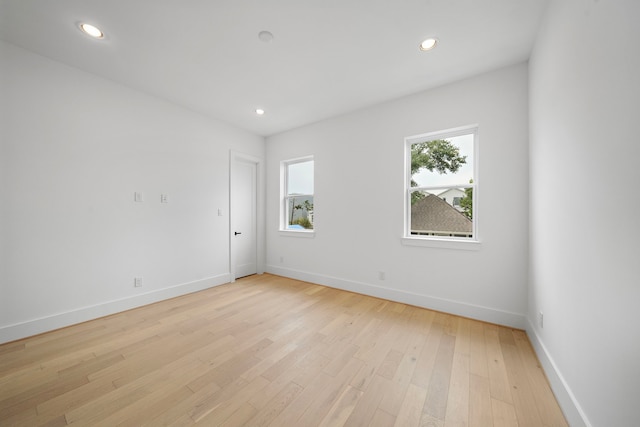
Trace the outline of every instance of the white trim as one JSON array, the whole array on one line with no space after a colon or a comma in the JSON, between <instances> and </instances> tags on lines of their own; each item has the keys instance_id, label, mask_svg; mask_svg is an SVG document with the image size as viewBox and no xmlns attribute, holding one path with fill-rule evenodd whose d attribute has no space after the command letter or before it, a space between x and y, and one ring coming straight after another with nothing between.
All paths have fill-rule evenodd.
<instances>
[{"instance_id":1,"label":"white trim","mask_svg":"<svg viewBox=\"0 0 640 427\"><path fill-rule=\"evenodd\" d=\"M279 230L278 232L280 236L287 237L295 237L310 238L314 238L315 236L315 232L310 230L307 231L303 230Z\"/></svg>"},{"instance_id":2,"label":"white trim","mask_svg":"<svg viewBox=\"0 0 640 427\"><path fill-rule=\"evenodd\" d=\"M199 291L227 283L230 277L229 273L219 275L152 291L73 310L59 313L6 326L0 327L0 344L20 339L102 317L161 301Z\"/></svg>"},{"instance_id":3,"label":"white trim","mask_svg":"<svg viewBox=\"0 0 640 427\"><path fill-rule=\"evenodd\" d=\"M267 264L266 272L273 274L353 292L394 301L474 319L524 330L526 323L525 316L521 314L452 300L383 287L366 283L309 272L286 268Z\"/></svg>"},{"instance_id":4,"label":"white trim","mask_svg":"<svg viewBox=\"0 0 640 427\"><path fill-rule=\"evenodd\" d=\"M263 159L252 155L230 150L229 165L229 262L230 282L235 282L235 262L233 246L234 239L231 238L232 228L232 191L233 171L234 163L238 161L250 162L256 164L256 250L257 274L264 273L266 254L265 227L265 214L266 210L265 203L265 168Z\"/></svg>"},{"instance_id":5,"label":"white trim","mask_svg":"<svg viewBox=\"0 0 640 427\"><path fill-rule=\"evenodd\" d=\"M478 124L473 124L449 129L431 132L410 136L405 138L406 141L412 141L412 143L419 142L415 140L422 140L426 138L428 140L432 140L439 139L443 136L450 137L455 137L465 135L471 133L476 133L479 126Z\"/></svg>"},{"instance_id":6,"label":"white trim","mask_svg":"<svg viewBox=\"0 0 640 427\"><path fill-rule=\"evenodd\" d=\"M589 421L586 414L577 400L571 389L561 373L537 332L530 318L527 318L527 327L526 332L537 356L542 365L544 371L557 400L569 425L573 427L593 427Z\"/></svg>"},{"instance_id":7,"label":"white trim","mask_svg":"<svg viewBox=\"0 0 640 427\"><path fill-rule=\"evenodd\" d=\"M401 243L406 246L411 246L435 248L458 250L479 251L482 246L480 241L471 239L438 237L439 236L427 236L419 237L405 237L401 238Z\"/></svg>"}]
</instances>

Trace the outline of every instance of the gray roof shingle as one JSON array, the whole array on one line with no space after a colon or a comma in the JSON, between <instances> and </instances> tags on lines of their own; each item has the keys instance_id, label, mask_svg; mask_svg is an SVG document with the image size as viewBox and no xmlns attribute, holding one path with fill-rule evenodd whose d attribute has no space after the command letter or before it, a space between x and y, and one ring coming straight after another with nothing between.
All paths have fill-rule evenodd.
<instances>
[{"instance_id":1,"label":"gray roof shingle","mask_svg":"<svg viewBox=\"0 0 640 427\"><path fill-rule=\"evenodd\" d=\"M411 208L411 233L418 233L457 234L466 234L471 235L473 231L472 221L439 197L433 194L430 194L414 203Z\"/></svg>"}]
</instances>

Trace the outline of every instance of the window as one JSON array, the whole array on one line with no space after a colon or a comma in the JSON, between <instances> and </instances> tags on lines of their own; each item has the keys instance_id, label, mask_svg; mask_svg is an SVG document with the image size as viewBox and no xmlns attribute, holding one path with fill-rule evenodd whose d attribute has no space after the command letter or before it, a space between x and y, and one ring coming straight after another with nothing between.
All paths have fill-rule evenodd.
<instances>
[{"instance_id":1,"label":"window","mask_svg":"<svg viewBox=\"0 0 640 427\"><path fill-rule=\"evenodd\" d=\"M303 158L284 161L281 164L282 197L281 206L281 230L288 231L308 232L313 231L314 227L314 161L312 156Z\"/></svg>"},{"instance_id":2,"label":"window","mask_svg":"<svg viewBox=\"0 0 640 427\"><path fill-rule=\"evenodd\" d=\"M405 223L405 238L470 241L477 241L477 219L474 215L474 207L477 201L476 153L477 149L477 127L473 126L435 133L413 136L405 139L406 160Z\"/></svg>"}]
</instances>

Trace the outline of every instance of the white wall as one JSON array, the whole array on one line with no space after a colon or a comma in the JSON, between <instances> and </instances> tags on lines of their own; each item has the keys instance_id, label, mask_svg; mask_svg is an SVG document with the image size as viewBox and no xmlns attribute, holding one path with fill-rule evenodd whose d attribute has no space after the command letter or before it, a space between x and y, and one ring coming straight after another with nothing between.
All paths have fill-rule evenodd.
<instances>
[{"instance_id":1,"label":"white wall","mask_svg":"<svg viewBox=\"0 0 640 427\"><path fill-rule=\"evenodd\" d=\"M528 231L528 84L527 65L520 64L437 89L407 97L267 138L267 271L500 323L523 327L526 302ZM479 124L480 149L478 214L482 244L479 251L471 251L402 246L403 229L404 137L472 124ZM315 155L315 237L311 239L281 236L278 232L279 198L279 161L308 155ZM386 272L386 281L379 280L378 271ZM506 202L503 197L504 193L512 195Z\"/></svg>"},{"instance_id":2,"label":"white wall","mask_svg":"<svg viewBox=\"0 0 640 427\"><path fill-rule=\"evenodd\" d=\"M640 281L638 272L640 229L638 225L640 203L636 193L640 183L638 121L640 110L640 27L637 22L640 11L640 2L634 0L591 1L579 0L552 1L545 24L542 28L530 63L531 127L531 271L529 295L529 332L572 427L582 425L627 427L640 425L640 324L638 305L640 301ZM544 329L539 327L535 318L541 310L544 314Z\"/></svg>"},{"instance_id":3,"label":"white wall","mask_svg":"<svg viewBox=\"0 0 640 427\"><path fill-rule=\"evenodd\" d=\"M1 204L2 269L0 279L0 342L7 341L146 303L226 282L229 278L229 149L264 158L264 139L81 71L0 42L1 74L2 184L0 196ZM144 203L133 203L134 190L144 192ZM143 288L133 288L133 276L144 276ZM169 194L169 204L160 204L160 193ZM217 208L222 208L224 216L217 216Z\"/></svg>"}]
</instances>

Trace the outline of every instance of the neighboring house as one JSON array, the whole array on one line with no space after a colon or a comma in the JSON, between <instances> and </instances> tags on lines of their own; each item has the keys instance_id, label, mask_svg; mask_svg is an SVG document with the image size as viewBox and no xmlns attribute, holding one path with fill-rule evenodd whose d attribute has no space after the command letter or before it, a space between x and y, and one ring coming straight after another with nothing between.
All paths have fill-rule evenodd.
<instances>
[{"instance_id":1,"label":"neighboring house","mask_svg":"<svg viewBox=\"0 0 640 427\"><path fill-rule=\"evenodd\" d=\"M441 198L441 195L428 194L427 196L415 202L411 207L411 234L420 235L450 236L455 237L472 237L473 232L472 221Z\"/></svg>"},{"instance_id":2,"label":"neighboring house","mask_svg":"<svg viewBox=\"0 0 640 427\"><path fill-rule=\"evenodd\" d=\"M460 206L460 202L466 195L464 189L455 188L451 188L442 192L437 195L439 197L458 210L458 211L462 211L462 207Z\"/></svg>"}]
</instances>

